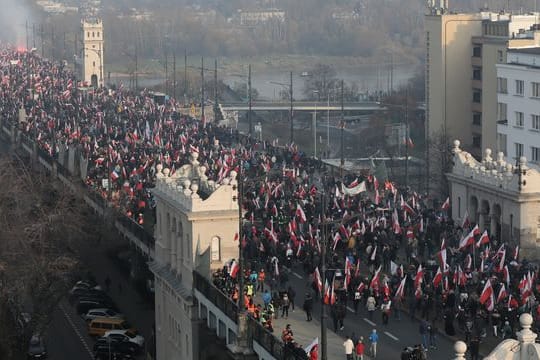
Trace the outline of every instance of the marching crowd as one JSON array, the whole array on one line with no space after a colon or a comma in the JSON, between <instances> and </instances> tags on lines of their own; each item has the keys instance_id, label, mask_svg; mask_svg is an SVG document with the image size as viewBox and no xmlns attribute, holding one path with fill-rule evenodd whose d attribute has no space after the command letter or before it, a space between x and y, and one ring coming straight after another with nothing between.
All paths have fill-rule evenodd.
<instances>
[{"instance_id":1,"label":"marching crowd","mask_svg":"<svg viewBox=\"0 0 540 360\"><path fill-rule=\"evenodd\" d=\"M454 337L456 325L469 344L473 357L485 336L513 337L519 313L528 312L540 318L540 307L536 299L538 288L538 267L519 255L519 247L481 228L466 215L459 225L449 217L449 200L443 203L370 174L347 174L342 178L328 175L322 163L306 156L292 144L283 149L240 137L236 131L180 114L173 98L159 105L148 91L131 92L122 88L82 88L66 65L44 59L34 53L2 48L0 52L0 117L18 127L52 157L57 157L65 147L76 146L88 162L86 184L110 200L129 217L143 226L154 205L149 190L153 186L158 163L174 171L188 162L190 153L197 152L209 179L219 182L241 165L244 178L244 224L240 241L247 261L244 274L239 273L236 259L214 275L214 284L236 301L242 296L249 314L270 331L274 331L272 321L277 316L287 317L300 295L289 285L287 268L301 263L311 288L303 297L302 307L306 312L306 321L312 321L313 302L322 301L328 304L335 331L341 332L349 303L357 313L360 306L366 308L371 320L379 310L383 326L401 319L403 310L412 318L421 317L419 335L424 349L435 348L438 331ZM298 348L291 328L284 328L281 339L293 349ZM239 294L237 282L239 276L245 276L245 294ZM363 340L350 338L345 347L348 352ZM327 271L320 268L323 247L327 254ZM376 356L376 341L370 340L370 354ZM317 358L316 351L311 351L311 359ZM263 294L258 304L256 293ZM21 108L26 116L20 117Z\"/></svg>"}]
</instances>

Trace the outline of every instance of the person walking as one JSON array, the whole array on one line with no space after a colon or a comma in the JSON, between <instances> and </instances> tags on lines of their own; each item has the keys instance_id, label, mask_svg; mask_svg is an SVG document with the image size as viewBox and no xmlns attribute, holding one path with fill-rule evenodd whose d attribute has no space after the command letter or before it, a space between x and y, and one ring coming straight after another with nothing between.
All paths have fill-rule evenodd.
<instances>
[{"instance_id":1,"label":"person walking","mask_svg":"<svg viewBox=\"0 0 540 360\"><path fill-rule=\"evenodd\" d=\"M429 345L428 340L428 324L426 320L422 320L420 323L419 330L422 340L422 344L425 350L426 349L427 350Z\"/></svg>"},{"instance_id":2,"label":"person walking","mask_svg":"<svg viewBox=\"0 0 540 360\"><path fill-rule=\"evenodd\" d=\"M358 308L361 298L361 294L359 290L357 288L354 294L354 299L353 303L354 309L355 314L358 314Z\"/></svg>"},{"instance_id":3,"label":"person walking","mask_svg":"<svg viewBox=\"0 0 540 360\"><path fill-rule=\"evenodd\" d=\"M438 333L437 325L433 322L432 324L429 324L428 328L429 340L429 344L431 349L437 349L437 343L436 345Z\"/></svg>"},{"instance_id":4,"label":"person walking","mask_svg":"<svg viewBox=\"0 0 540 360\"><path fill-rule=\"evenodd\" d=\"M389 317L391 310L391 302L389 299L385 299L385 300L381 306L382 317L382 321L383 325L388 325Z\"/></svg>"},{"instance_id":5,"label":"person walking","mask_svg":"<svg viewBox=\"0 0 540 360\"><path fill-rule=\"evenodd\" d=\"M294 313L295 307L295 299L296 293L294 289L290 286L289 285L287 292L287 293L292 310Z\"/></svg>"},{"instance_id":6,"label":"person walking","mask_svg":"<svg viewBox=\"0 0 540 360\"><path fill-rule=\"evenodd\" d=\"M363 342L363 337L360 337L360 338L357 343L355 349L356 356L356 360L363 360L364 350L365 352L365 346Z\"/></svg>"},{"instance_id":7,"label":"person walking","mask_svg":"<svg viewBox=\"0 0 540 360\"><path fill-rule=\"evenodd\" d=\"M281 317L284 318L282 317L288 318L289 307L290 305L290 301L288 296L286 292L284 295L283 293L283 297L281 301L282 312Z\"/></svg>"},{"instance_id":8,"label":"person walking","mask_svg":"<svg viewBox=\"0 0 540 360\"><path fill-rule=\"evenodd\" d=\"M366 306L369 316L368 316L371 321L373 320L373 315L376 309L376 301L372 294L367 298Z\"/></svg>"},{"instance_id":9,"label":"person walking","mask_svg":"<svg viewBox=\"0 0 540 360\"><path fill-rule=\"evenodd\" d=\"M306 313L307 321L312 321L312 315L313 303L313 299L312 295L308 292L307 291L305 298L303 306L303 308Z\"/></svg>"},{"instance_id":10,"label":"person walking","mask_svg":"<svg viewBox=\"0 0 540 360\"><path fill-rule=\"evenodd\" d=\"M346 335L346 339L344 343L343 344L345 351L346 359L349 360L353 360L353 355L354 347L355 349L354 343L350 337Z\"/></svg>"},{"instance_id":11,"label":"person walking","mask_svg":"<svg viewBox=\"0 0 540 360\"><path fill-rule=\"evenodd\" d=\"M376 358L377 352L377 345L379 337L375 328L374 330L373 328L372 332L369 337L369 340L371 344L370 347L370 351L371 357Z\"/></svg>"}]
</instances>

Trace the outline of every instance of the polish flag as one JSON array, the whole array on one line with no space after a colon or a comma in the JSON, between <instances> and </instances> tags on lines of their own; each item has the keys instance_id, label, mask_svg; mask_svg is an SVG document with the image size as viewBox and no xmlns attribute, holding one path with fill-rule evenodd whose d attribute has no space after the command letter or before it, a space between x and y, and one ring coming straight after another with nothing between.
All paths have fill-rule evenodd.
<instances>
[{"instance_id":1,"label":"polish flag","mask_svg":"<svg viewBox=\"0 0 540 360\"><path fill-rule=\"evenodd\" d=\"M279 268L278 261L275 261L275 266L274 273L276 277L279 277L280 273Z\"/></svg>"},{"instance_id":2,"label":"polish flag","mask_svg":"<svg viewBox=\"0 0 540 360\"><path fill-rule=\"evenodd\" d=\"M517 245L514 250L513 257L513 258L516 262L518 260L519 252L519 245Z\"/></svg>"},{"instance_id":3,"label":"polish flag","mask_svg":"<svg viewBox=\"0 0 540 360\"><path fill-rule=\"evenodd\" d=\"M305 223L307 220L306 216L300 204L297 204L296 215L299 219L301 223Z\"/></svg>"},{"instance_id":4,"label":"polish flag","mask_svg":"<svg viewBox=\"0 0 540 360\"><path fill-rule=\"evenodd\" d=\"M506 286L510 287L510 279L509 270L507 266L505 265L503 269L503 276L504 282L508 285Z\"/></svg>"},{"instance_id":5,"label":"polish flag","mask_svg":"<svg viewBox=\"0 0 540 360\"><path fill-rule=\"evenodd\" d=\"M234 260L231 265L229 272L230 277L232 278L236 278L237 274L239 270L239 265L237 261L235 260Z\"/></svg>"},{"instance_id":6,"label":"polish flag","mask_svg":"<svg viewBox=\"0 0 540 360\"><path fill-rule=\"evenodd\" d=\"M327 279L325 279L325 284L324 286L325 290L323 300L325 305L330 303L331 294L331 290Z\"/></svg>"},{"instance_id":7,"label":"polish flag","mask_svg":"<svg viewBox=\"0 0 540 360\"><path fill-rule=\"evenodd\" d=\"M468 229L470 226L470 224L468 210L466 210L464 215L463 220L461 225L462 229Z\"/></svg>"},{"instance_id":8,"label":"polish flag","mask_svg":"<svg viewBox=\"0 0 540 360\"><path fill-rule=\"evenodd\" d=\"M237 241L239 240L239 235L237 231L234 235L234 239L232 240Z\"/></svg>"},{"instance_id":9,"label":"polish flag","mask_svg":"<svg viewBox=\"0 0 540 360\"><path fill-rule=\"evenodd\" d=\"M488 279L481 294L479 301L482 305L483 304L493 295L493 288L492 288L490 279Z\"/></svg>"},{"instance_id":10,"label":"polish flag","mask_svg":"<svg viewBox=\"0 0 540 360\"><path fill-rule=\"evenodd\" d=\"M492 292L491 294L487 301L485 305L488 312L492 312L494 309L495 302L494 295Z\"/></svg>"},{"instance_id":11,"label":"polish flag","mask_svg":"<svg viewBox=\"0 0 540 360\"><path fill-rule=\"evenodd\" d=\"M378 189L377 190L376 188L375 193L374 203L377 205L380 203L380 197Z\"/></svg>"},{"instance_id":12,"label":"polish flag","mask_svg":"<svg viewBox=\"0 0 540 360\"><path fill-rule=\"evenodd\" d=\"M341 237L339 233L340 232L336 232L333 238L333 250L334 252L336 248L338 243L341 239Z\"/></svg>"},{"instance_id":13,"label":"polish flag","mask_svg":"<svg viewBox=\"0 0 540 360\"><path fill-rule=\"evenodd\" d=\"M355 277L359 277L360 275L360 259L358 258L357 260L355 272Z\"/></svg>"},{"instance_id":14,"label":"polish flag","mask_svg":"<svg viewBox=\"0 0 540 360\"><path fill-rule=\"evenodd\" d=\"M358 285L357 290L358 292L362 293L365 289L366 286L365 283L362 282Z\"/></svg>"},{"instance_id":15,"label":"polish flag","mask_svg":"<svg viewBox=\"0 0 540 360\"><path fill-rule=\"evenodd\" d=\"M370 256L371 261L375 261L376 257L377 247L377 245L376 245L372 252L371 257Z\"/></svg>"},{"instance_id":16,"label":"polish flag","mask_svg":"<svg viewBox=\"0 0 540 360\"><path fill-rule=\"evenodd\" d=\"M401 232L401 227L399 223L399 219L398 216L397 211L395 208L394 211L392 215L392 227L395 234L400 234Z\"/></svg>"},{"instance_id":17,"label":"polish flag","mask_svg":"<svg viewBox=\"0 0 540 360\"><path fill-rule=\"evenodd\" d=\"M345 287L348 288L351 280L351 271L353 266L349 258L349 257L346 256L345 259L345 276L346 274L345 281Z\"/></svg>"},{"instance_id":18,"label":"polish flag","mask_svg":"<svg viewBox=\"0 0 540 360\"><path fill-rule=\"evenodd\" d=\"M422 268L422 265L420 264L417 270L417 272L414 280L415 288L418 288L422 282L423 280L424 272Z\"/></svg>"},{"instance_id":19,"label":"polish flag","mask_svg":"<svg viewBox=\"0 0 540 360\"><path fill-rule=\"evenodd\" d=\"M421 217L420 222L419 228L419 232L422 233L424 232L424 222L423 217Z\"/></svg>"},{"instance_id":20,"label":"polish flag","mask_svg":"<svg viewBox=\"0 0 540 360\"><path fill-rule=\"evenodd\" d=\"M448 196L447 198L443 204L442 203L441 210L445 211L449 209L450 205L450 200Z\"/></svg>"},{"instance_id":21,"label":"polish flag","mask_svg":"<svg viewBox=\"0 0 540 360\"><path fill-rule=\"evenodd\" d=\"M396 291L395 296L396 298L400 299L403 297L404 293L404 289L407 277L406 275L401 281Z\"/></svg>"},{"instance_id":22,"label":"polish flag","mask_svg":"<svg viewBox=\"0 0 540 360\"><path fill-rule=\"evenodd\" d=\"M442 269L444 269L446 268L447 260L447 252L446 248L443 248L438 254L438 258Z\"/></svg>"},{"instance_id":23,"label":"polish flag","mask_svg":"<svg viewBox=\"0 0 540 360\"><path fill-rule=\"evenodd\" d=\"M478 248L482 245L485 244L489 244L489 240L490 242L487 232L487 230L485 230L480 237L476 244L476 248Z\"/></svg>"},{"instance_id":24,"label":"polish flag","mask_svg":"<svg viewBox=\"0 0 540 360\"><path fill-rule=\"evenodd\" d=\"M498 267L498 272L503 271L504 266L505 262L506 249L503 249L503 251L500 257L500 261Z\"/></svg>"},{"instance_id":25,"label":"polish flag","mask_svg":"<svg viewBox=\"0 0 540 360\"><path fill-rule=\"evenodd\" d=\"M465 260L464 266L465 270L470 270L472 266L472 258L470 254L467 254L467 256Z\"/></svg>"},{"instance_id":26,"label":"polish flag","mask_svg":"<svg viewBox=\"0 0 540 360\"><path fill-rule=\"evenodd\" d=\"M508 294L507 294L504 283L502 284L497 297L497 303L499 303L506 298Z\"/></svg>"},{"instance_id":27,"label":"polish flag","mask_svg":"<svg viewBox=\"0 0 540 360\"><path fill-rule=\"evenodd\" d=\"M477 224L470 232L470 233L463 238L460 242L459 250L460 249L461 250L471 245L474 245L474 234L475 236L479 232Z\"/></svg>"},{"instance_id":28,"label":"polish flag","mask_svg":"<svg viewBox=\"0 0 540 360\"><path fill-rule=\"evenodd\" d=\"M401 197L401 206L402 210L406 212L412 216L413 216L416 214L414 210L408 203L403 200L403 197Z\"/></svg>"},{"instance_id":29,"label":"polish flag","mask_svg":"<svg viewBox=\"0 0 540 360\"><path fill-rule=\"evenodd\" d=\"M442 280L443 276L442 277L441 267L438 267L437 273L435 275L433 280L433 284L435 288L438 287L438 286Z\"/></svg>"},{"instance_id":30,"label":"polish flag","mask_svg":"<svg viewBox=\"0 0 540 360\"><path fill-rule=\"evenodd\" d=\"M422 296L422 291L421 287L417 287L415 291L415 297L416 299L420 299Z\"/></svg>"},{"instance_id":31,"label":"polish flag","mask_svg":"<svg viewBox=\"0 0 540 360\"><path fill-rule=\"evenodd\" d=\"M314 273L314 279L315 285L316 285L319 292L319 294L322 290L322 285L323 287L321 276L318 267L316 267Z\"/></svg>"},{"instance_id":32,"label":"polish flag","mask_svg":"<svg viewBox=\"0 0 540 360\"><path fill-rule=\"evenodd\" d=\"M379 266L379 267L376 271L370 283L370 289L374 289L374 288L378 287L379 283L379 279L381 268L381 266Z\"/></svg>"}]
</instances>

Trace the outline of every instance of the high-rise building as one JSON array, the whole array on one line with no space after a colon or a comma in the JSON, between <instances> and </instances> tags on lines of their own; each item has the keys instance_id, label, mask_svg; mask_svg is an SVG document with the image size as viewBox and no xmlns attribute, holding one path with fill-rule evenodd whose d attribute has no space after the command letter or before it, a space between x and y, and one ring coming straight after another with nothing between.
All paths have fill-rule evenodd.
<instances>
[{"instance_id":1,"label":"high-rise building","mask_svg":"<svg viewBox=\"0 0 540 360\"><path fill-rule=\"evenodd\" d=\"M104 45L103 22L99 19L86 19L82 21L83 41L83 58L82 77L83 81L92 86L97 87L104 85L104 65L103 61L104 57Z\"/></svg>"},{"instance_id":2,"label":"high-rise building","mask_svg":"<svg viewBox=\"0 0 540 360\"><path fill-rule=\"evenodd\" d=\"M540 109L539 105L540 93L540 47L509 49L507 55L507 64L497 64L498 120L497 128L499 140L499 149L514 159L518 159L522 156L526 157L528 161L537 165L540 164Z\"/></svg>"},{"instance_id":3,"label":"high-rise building","mask_svg":"<svg viewBox=\"0 0 540 360\"><path fill-rule=\"evenodd\" d=\"M432 9L426 17L425 25L426 29L426 135L433 139L439 136L446 140L457 138L462 140L462 146L475 156L480 157L483 148L497 149L497 85L496 64L505 63L507 49L532 46L539 41L534 31L529 31L539 20L539 13L520 15L487 12L464 14L452 13L443 8Z\"/></svg>"}]
</instances>

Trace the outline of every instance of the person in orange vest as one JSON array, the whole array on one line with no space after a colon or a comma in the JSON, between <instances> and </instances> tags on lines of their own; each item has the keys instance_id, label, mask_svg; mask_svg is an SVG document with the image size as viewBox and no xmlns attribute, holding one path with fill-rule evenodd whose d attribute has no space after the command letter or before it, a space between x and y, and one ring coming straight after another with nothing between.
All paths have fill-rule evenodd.
<instances>
[{"instance_id":1,"label":"person in orange vest","mask_svg":"<svg viewBox=\"0 0 540 360\"><path fill-rule=\"evenodd\" d=\"M250 297L246 294L244 292L244 300L245 308L248 309L248 305L250 301Z\"/></svg>"},{"instance_id":2,"label":"person in orange vest","mask_svg":"<svg viewBox=\"0 0 540 360\"><path fill-rule=\"evenodd\" d=\"M264 291L264 287L265 275L266 277L264 269L261 269L258 274L258 278L257 291L265 292Z\"/></svg>"}]
</instances>

